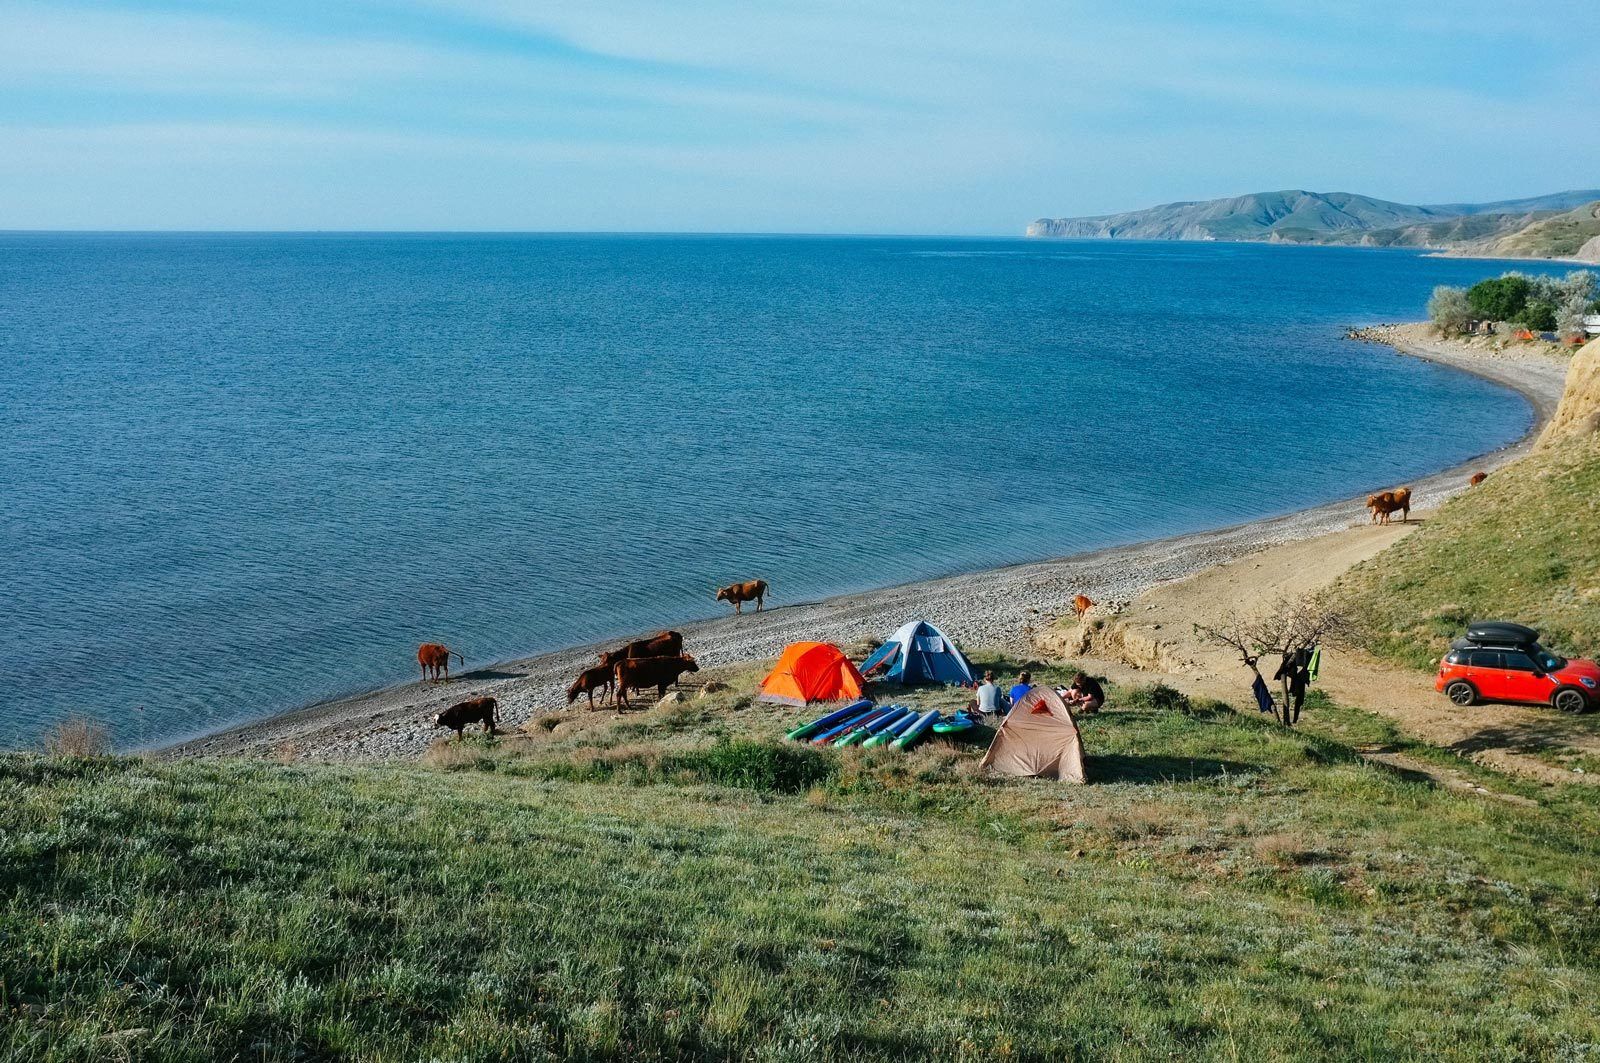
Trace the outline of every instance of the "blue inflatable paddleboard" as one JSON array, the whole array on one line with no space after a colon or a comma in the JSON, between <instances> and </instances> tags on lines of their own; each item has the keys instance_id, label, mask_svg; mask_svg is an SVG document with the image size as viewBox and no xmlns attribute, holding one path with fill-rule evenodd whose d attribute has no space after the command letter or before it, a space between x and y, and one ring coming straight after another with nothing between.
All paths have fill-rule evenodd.
<instances>
[{"instance_id":1,"label":"blue inflatable paddleboard","mask_svg":"<svg viewBox=\"0 0 1600 1063\"><path fill-rule=\"evenodd\" d=\"M851 718L810 739L813 744L826 744L862 724L875 719L888 709L881 707L870 707Z\"/></svg>"},{"instance_id":2,"label":"blue inflatable paddleboard","mask_svg":"<svg viewBox=\"0 0 1600 1063\"><path fill-rule=\"evenodd\" d=\"M848 732L834 743L836 747L846 747L857 743L878 732L896 721L909 710L893 705L886 712Z\"/></svg>"},{"instance_id":3,"label":"blue inflatable paddleboard","mask_svg":"<svg viewBox=\"0 0 1600 1063\"><path fill-rule=\"evenodd\" d=\"M906 709L904 715L884 729L862 743L863 748L873 748L886 744L915 723L921 717L914 710Z\"/></svg>"},{"instance_id":4,"label":"blue inflatable paddleboard","mask_svg":"<svg viewBox=\"0 0 1600 1063\"><path fill-rule=\"evenodd\" d=\"M807 738L819 731L855 716L872 705L871 699L859 699L810 723L797 727L786 735L787 739L796 740Z\"/></svg>"},{"instance_id":5,"label":"blue inflatable paddleboard","mask_svg":"<svg viewBox=\"0 0 1600 1063\"><path fill-rule=\"evenodd\" d=\"M942 714L937 710L931 710L918 718L916 722L908 728L892 743L893 747L902 751L908 749L925 735Z\"/></svg>"}]
</instances>

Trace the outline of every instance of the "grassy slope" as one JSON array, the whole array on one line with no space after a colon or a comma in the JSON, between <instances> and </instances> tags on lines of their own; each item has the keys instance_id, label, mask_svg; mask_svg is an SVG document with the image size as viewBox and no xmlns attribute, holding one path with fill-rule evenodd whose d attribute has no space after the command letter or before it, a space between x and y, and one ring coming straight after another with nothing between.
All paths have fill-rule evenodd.
<instances>
[{"instance_id":1,"label":"grassy slope","mask_svg":"<svg viewBox=\"0 0 1600 1063\"><path fill-rule=\"evenodd\" d=\"M1550 218L1536 222L1519 231L1504 236L1494 241L1487 250L1496 254L1537 257L1564 257L1574 255L1589 239L1600 235L1600 203L1591 203Z\"/></svg>"},{"instance_id":2,"label":"grassy slope","mask_svg":"<svg viewBox=\"0 0 1600 1063\"><path fill-rule=\"evenodd\" d=\"M1310 714L1322 734L1291 734L1227 711L1187 714L1114 690L1112 712L1084 722L1094 786L988 782L975 777L976 750L939 743L910 755L740 745L800 716L752 705L735 692L616 720L575 715L526 739L434 758L439 767L329 767L244 763L0 759L0 1007L0 1057L60 1059L357 1056L363 1059L585 1057L923 1058L1216 1056L1333 1057L1580 1055L1600 1041L1600 825L1588 792L1539 792L1543 807L1520 807L1412 782L1357 760L1344 742L1393 739L1371 718L1316 704Z\"/></svg>"},{"instance_id":3,"label":"grassy slope","mask_svg":"<svg viewBox=\"0 0 1600 1063\"><path fill-rule=\"evenodd\" d=\"M1339 594L1363 615L1373 651L1419 667L1431 667L1469 619L1514 619L1542 629L1551 648L1590 657L1600 652L1600 437L1570 439L1510 466L1429 516L1426 525L1341 581Z\"/></svg>"}]
</instances>

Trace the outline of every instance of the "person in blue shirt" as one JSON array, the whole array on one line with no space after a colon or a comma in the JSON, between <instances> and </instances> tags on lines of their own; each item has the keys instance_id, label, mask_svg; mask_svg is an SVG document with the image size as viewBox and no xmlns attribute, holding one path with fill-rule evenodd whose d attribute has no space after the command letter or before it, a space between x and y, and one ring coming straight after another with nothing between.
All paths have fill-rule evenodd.
<instances>
[{"instance_id":1,"label":"person in blue shirt","mask_svg":"<svg viewBox=\"0 0 1600 1063\"><path fill-rule=\"evenodd\" d=\"M1013 706L1019 703L1032 687L1030 672L1025 670L1019 673L1017 681L1011 688L1009 692L1009 700Z\"/></svg>"}]
</instances>

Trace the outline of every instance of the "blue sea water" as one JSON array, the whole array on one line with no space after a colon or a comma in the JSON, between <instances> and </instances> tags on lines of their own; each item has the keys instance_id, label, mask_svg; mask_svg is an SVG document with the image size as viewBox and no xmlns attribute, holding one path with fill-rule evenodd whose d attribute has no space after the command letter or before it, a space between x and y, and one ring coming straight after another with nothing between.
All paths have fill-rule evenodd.
<instances>
[{"instance_id":1,"label":"blue sea water","mask_svg":"<svg viewBox=\"0 0 1600 1063\"><path fill-rule=\"evenodd\" d=\"M0 235L0 639L0 745L31 744L51 720L79 712L105 721L121 744L150 744L413 675L416 643L440 638L479 663L716 614L712 585L760 575L783 602L1241 522L1409 479L1511 441L1531 423L1524 401L1483 381L1340 338L1343 324L1418 318L1432 286L1495 275L1505 265L1371 250L1225 245L878 238L364 235Z\"/></svg>"}]
</instances>

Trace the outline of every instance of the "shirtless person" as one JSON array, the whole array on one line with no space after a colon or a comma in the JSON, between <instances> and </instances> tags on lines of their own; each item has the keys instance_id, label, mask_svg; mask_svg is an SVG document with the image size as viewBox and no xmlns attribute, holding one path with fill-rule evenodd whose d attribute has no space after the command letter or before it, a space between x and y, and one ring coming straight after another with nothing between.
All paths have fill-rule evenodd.
<instances>
[{"instance_id":1,"label":"shirtless person","mask_svg":"<svg viewBox=\"0 0 1600 1063\"><path fill-rule=\"evenodd\" d=\"M1078 672L1063 695L1063 699L1072 710L1086 715L1096 713L1105 703L1105 693L1100 683L1086 672Z\"/></svg>"}]
</instances>

